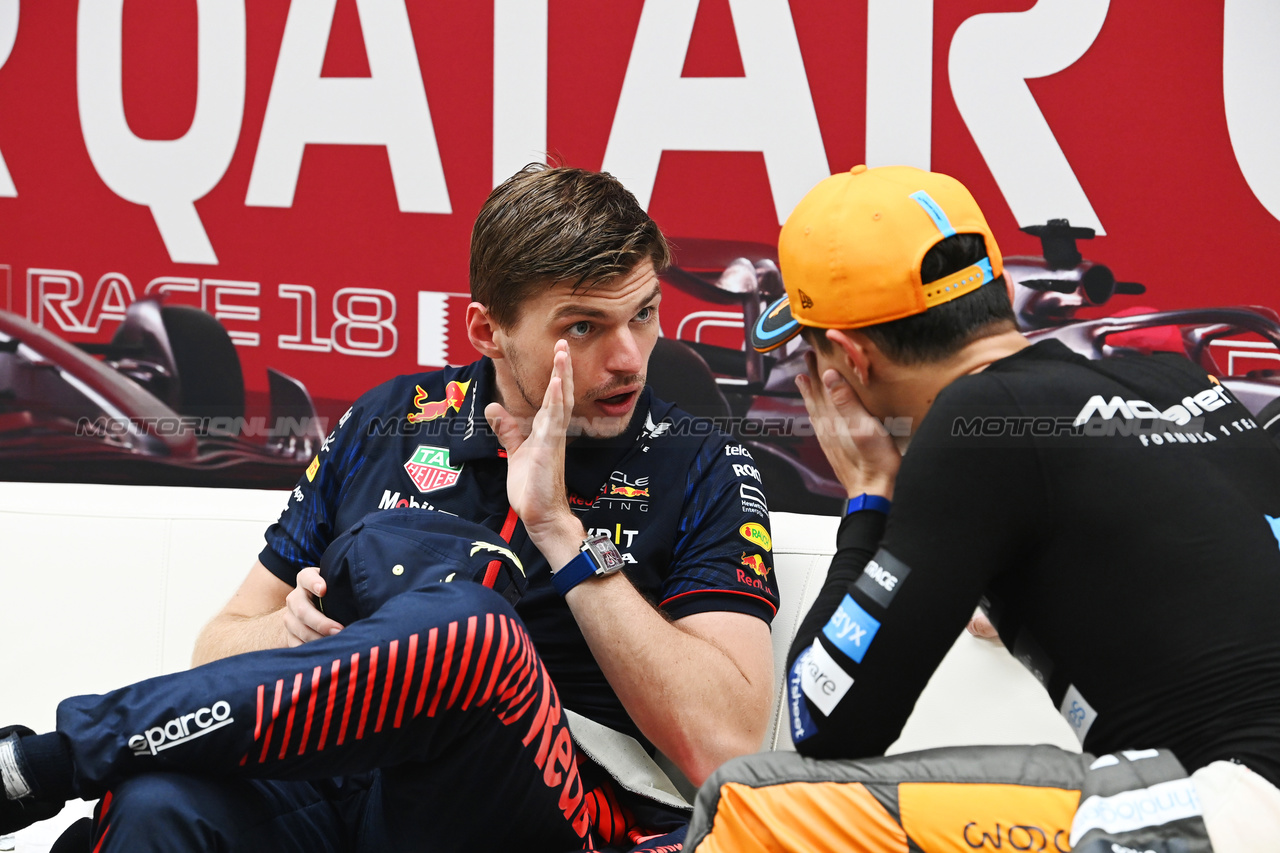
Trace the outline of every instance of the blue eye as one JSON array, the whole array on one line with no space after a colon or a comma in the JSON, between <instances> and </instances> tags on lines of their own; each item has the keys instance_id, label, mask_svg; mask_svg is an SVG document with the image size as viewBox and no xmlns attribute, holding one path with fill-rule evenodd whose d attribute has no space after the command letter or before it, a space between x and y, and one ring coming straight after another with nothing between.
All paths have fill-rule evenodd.
<instances>
[{"instance_id":1,"label":"blue eye","mask_svg":"<svg viewBox=\"0 0 1280 853\"><path fill-rule=\"evenodd\" d=\"M647 306L636 313L636 320L640 322L646 322L653 318L656 313L656 308L653 306Z\"/></svg>"},{"instance_id":2,"label":"blue eye","mask_svg":"<svg viewBox=\"0 0 1280 853\"><path fill-rule=\"evenodd\" d=\"M569 328L569 333L576 337L581 337L587 335L591 329L591 324L586 321L580 321Z\"/></svg>"}]
</instances>

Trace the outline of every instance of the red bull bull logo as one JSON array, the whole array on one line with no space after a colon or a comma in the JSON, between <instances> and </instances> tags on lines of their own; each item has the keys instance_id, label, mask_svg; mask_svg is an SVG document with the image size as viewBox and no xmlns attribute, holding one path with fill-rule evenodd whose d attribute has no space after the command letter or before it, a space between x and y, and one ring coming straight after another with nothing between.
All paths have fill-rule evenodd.
<instances>
[{"instance_id":1,"label":"red bull bull logo","mask_svg":"<svg viewBox=\"0 0 1280 853\"><path fill-rule=\"evenodd\" d=\"M641 497L648 498L650 495L648 488L639 488L628 486L623 486L611 485L609 494L619 496L630 498L637 498Z\"/></svg>"},{"instance_id":2,"label":"red bull bull logo","mask_svg":"<svg viewBox=\"0 0 1280 853\"><path fill-rule=\"evenodd\" d=\"M420 411L408 413L407 418L410 423L422 423L437 419L445 415L451 410L456 412L460 410L468 391L471 379L463 382L453 381L449 382L445 390L445 399L437 401L429 401L427 392L419 385L415 387L417 392L412 403Z\"/></svg>"},{"instance_id":3,"label":"red bull bull logo","mask_svg":"<svg viewBox=\"0 0 1280 853\"><path fill-rule=\"evenodd\" d=\"M742 564L753 571L757 575L761 577L767 577L770 567L766 564L761 556L756 554L748 555L743 552L741 560Z\"/></svg>"}]
</instances>

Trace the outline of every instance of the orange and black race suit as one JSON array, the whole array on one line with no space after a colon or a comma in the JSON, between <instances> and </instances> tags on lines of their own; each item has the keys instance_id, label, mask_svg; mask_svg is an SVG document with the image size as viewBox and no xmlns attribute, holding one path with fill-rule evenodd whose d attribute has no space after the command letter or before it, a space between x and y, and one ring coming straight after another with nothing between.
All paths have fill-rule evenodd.
<instances>
[{"instance_id":1,"label":"orange and black race suit","mask_svg":"<svg viewBox=\"0 0 1280 853\"><path fill-rule=\"evenodd\" d=\"M1221 383L1181 356L1138 356L1091 362L1055 341L1037 343L943 389L915 433L901 466L888 516L866 508L843 519L829 575L787 657L787 708L792 739L800 755L823 759L788 784L721 788L714 822L737 815L766 835L839 827L845 836L908 839L854 850L1055 850L1078 802L1080 767L1046 784L1038 772L1023 773L1022 758L987 779L981 754L967 765L959 790L927 783L957 780L930 762L892 765L902 774L890 775L901 811L887 806L883 788L842 786L837 802L827 800L822 781L883 752L897 739L924 685L981 602L1006 646L1040 681L1089 754L1168 749L1189 773L1219 760L1240 762L1274 784L1280 781L1280 545L1280 449ZM1112 841L1105 853L1174 849ZM943 802L950 796L974 806L969 819ZM943 818L948 844L924 841ZM748 778L756 765L772 767L774 757L746 760ZM784 821L779 803L789 798L796 811ZM1056 752L1054 767L1082 760Z\"/></svg>"},{"instance_id":2,"label":"orange and black race suit","mask_svg":"<svg viewBox=\"0 0 1280 853\"><path fill-rule=\"evenodd\" d=\"M947 748L860 761L813 760L793 753L776 753L733 760L717 771L700 790L685 849L702 853L971 853L975 851L1026 851L1030 853L1211 853L1193 782L1173 755L1165 750L1129 751L1097 758L1046 746L991 746Z\"/></svg>"}]
</instances>

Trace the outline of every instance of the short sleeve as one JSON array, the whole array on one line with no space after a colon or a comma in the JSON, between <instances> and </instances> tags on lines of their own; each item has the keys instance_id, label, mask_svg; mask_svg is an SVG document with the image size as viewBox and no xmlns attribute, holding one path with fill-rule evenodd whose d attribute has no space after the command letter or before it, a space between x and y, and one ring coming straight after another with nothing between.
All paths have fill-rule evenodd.
<instances>
[{"instance_id":1,"label":"short sleeve","mask_svg":"<svg viewBox=\"0 0 1280 853\"><path fill-rule=\"evenodd\" d=\"M778 595L773 569L772 541L767 504L760 475L746 446L721 438L717 441L708 441L698 453L687 478L682 513L670 571L664 583L660 607L674 619L701 612L724 611L747 613L770 623L777 611Z\"/></svg>"},{"instance_id":2,"label":"short sleeve","mask_svg":"<svg viewBox=\"0 0 1280 853\"><path fill-rule=\"evenodd\" d=\"M278 578L290 585L295 583L297 572L308 566L317 566L325 549L336 536L335 521L345 484L364 461L364 450L361 438L365 430L363 413L367 410L368 393L342 416L333 430L324 439L320 449L300 478L279 517L265 532L266 545L259 555L259 561Z\"/></svg>"}]
</instances>

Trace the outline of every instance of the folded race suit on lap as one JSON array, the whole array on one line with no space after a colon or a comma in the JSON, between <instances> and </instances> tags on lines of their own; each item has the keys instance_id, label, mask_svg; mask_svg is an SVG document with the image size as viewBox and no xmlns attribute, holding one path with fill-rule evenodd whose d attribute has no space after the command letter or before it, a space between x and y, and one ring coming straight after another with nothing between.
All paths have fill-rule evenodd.
<instances>
[{"instance_id":1,"label":"folded race suit on lap","mask_svg":"<svg viewBox=\"0 0 1280 853\"><path fill-rule=\"evenodd\" d=\"M327 584L327 593L319 602L325 615L345 625L370 615L396 595L434 583L475 582L495 590L514 605L527 590L528 581L519 557L490 529L451 515L418 508L406 508L371 512L328 546L321 560L321 574ZM568 710L567 717L575 743L589 757L608 772L624 789L673 809L693 810L674 784L635 739Z\"/></svg>"}]
</instances>

